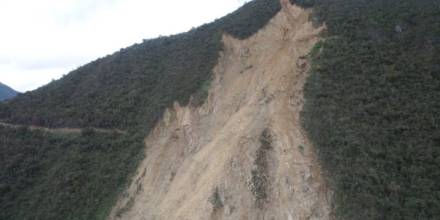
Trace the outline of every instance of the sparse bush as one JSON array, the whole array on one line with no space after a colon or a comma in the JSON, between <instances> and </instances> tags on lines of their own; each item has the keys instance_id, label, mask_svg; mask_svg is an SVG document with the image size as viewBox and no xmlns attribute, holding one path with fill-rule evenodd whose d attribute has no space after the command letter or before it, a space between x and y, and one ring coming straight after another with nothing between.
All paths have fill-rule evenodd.
<instances>
[{"instance_id":1,"label":"sparse bush","mask_svg":"<svg viewBox=\"0 0 440 220\"><path fill-rule=\"evenodd\" d=\"M304 151L305 149L303 145L299 145L298 148L301 153L304 154Z\"/></svg>"},{"instance_id":2,"label":"sparse bush","mask_svg":"<svg viewBox=\"0 0 440 220\"><path fill-rule=\"evenodd\" d=\"M217 187L216 187L212 195L209 199L209 201L212 205L213 206L213 210L216 211L223 208L223 206L224 206L220 195Z\"/></svg>"},{"instance_id":3,"label":"sparse bush","mask_svg":"<svg viewBox=\"0 0 440 220\"><path fill-rule=\"evenodd\" d=\"M319 54L323 46L323 42L321 41L320 41L316 43L311 50L309 54L310 57L312 58L316 58Z\"/></svg>"},{"instance_id":4,"label":"sparse bush","mask_svg":"<svg viewBox=\"0 0 440 220\"><path fill-rule=\"evenodd\" d=\"M208 97L209 93L209 91L211 84L211 80L206 80L205 83L204 81L198 91L194 94L192 103L191 104L195 106L201 106L204 102L204 100Z\"/></svg>"},{"instance_id":5,"label":"sparse bush","mask_svg":"<svg viewBox=\"0 0 440 220\"><path fill-rule=\"evenodd\" d=\"M262 133L260 137L260 144L261 144L256 153L256 157L254 162L256 167L251 172L251 190L255 198L256 205L261 208L263 207L266 202L268 198L268 192L270 184L270 178L268 169L269 151L273 149L271 145L272 139L269 129L265 129Z\"/></svg>"},{"instance_id":6,"label":"sparse bush","mask_svg":"<svg viewBox=\"0 0 440 220\"><path fill-rule=\"evenodd\" d=\"M225 17L182 34L148 40L121 50L113 54L96 60L73 71L64 77L34 91L23 94L7 103L0 103L0 119L13 123L29 125L37 121L39 126L54 127L85 127L130 129L137 130L141 128L147 132L162 115L163 111L177 101L184 105L188 104L190 97L199 91L196 103L201 104L207 96L207 92L213 69L217 62L222 46L221 37L224 32L241 39L247 38L263 27L281 8L278 0L253 0L241 8Z\"/></svg>"}]
</instances>

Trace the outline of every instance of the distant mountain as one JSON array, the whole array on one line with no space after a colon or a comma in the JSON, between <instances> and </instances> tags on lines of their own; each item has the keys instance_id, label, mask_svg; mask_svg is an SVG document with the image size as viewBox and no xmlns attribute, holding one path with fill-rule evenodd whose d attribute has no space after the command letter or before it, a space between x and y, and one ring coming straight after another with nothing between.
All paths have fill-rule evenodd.
<instances>
[{"instance_id":1,"label":"distant mountain","mask_svg":"<svg viewBox=\"0 0 440 220\"><path fill-rule=\"evenodd\" d=\"M1 101L15 97L15 96L19 93L8 86L4 84L0 83L0 101Z\"/></svg>"}]
</instances>

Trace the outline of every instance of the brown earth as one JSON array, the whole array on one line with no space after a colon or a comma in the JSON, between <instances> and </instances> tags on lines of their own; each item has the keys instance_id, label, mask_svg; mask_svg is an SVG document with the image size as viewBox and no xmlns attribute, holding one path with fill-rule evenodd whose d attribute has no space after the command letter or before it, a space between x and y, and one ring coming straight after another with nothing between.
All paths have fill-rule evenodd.
<instances>
[{"instance_id":1,"label":"brown earth","mask_svg":"<svg viewBox=\"0 0 440 220\"><path fill-rule=\"evenodd\" d=\"M288 220L317 219L323 220L331 219L330 193L323 179L313 148L301 126L300 115L303 104L303 87L309 66L306 57L313 46L319 39L319 33L324 28L315 28L309 20L310 11L290 5L288 0L282 0L283 10L272 19L268 25L252 37L245 40L238 40L227 35L223 36L224 50L214 70L214 77L207 101L200 107L183 107L176 104L164 114L163 118L145 140L146 156L127 191L123 194L108 219L146 220L249 219L284 219Z\"/></svg>"}]
</instances>

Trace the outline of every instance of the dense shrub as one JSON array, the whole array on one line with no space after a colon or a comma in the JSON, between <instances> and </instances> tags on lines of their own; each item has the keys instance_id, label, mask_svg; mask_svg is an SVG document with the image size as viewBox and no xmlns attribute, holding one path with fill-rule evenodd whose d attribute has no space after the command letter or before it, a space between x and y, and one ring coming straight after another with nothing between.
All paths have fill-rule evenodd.
<instances>
[{"instance_id":1,"label":"dense shrub","mask_svg":"<svg viewBox=\"0 0 440 220\"><path fill-rule=\"evenodd\" d=\"M142 156L141 152L142 146L141 142L125 135L98 133L93 131L87 135L75 134L54 134L36 130L32 131L25 127L19 128L6 128L0 126L0 211L0 219L41 220L49 220L70 219L75 220L104 219L115 199L117 194L123 187L127 177L135 168Z\"/></svg>"},{"instance_id":2,"label":"dense shrub","mask_svg":"<svg viewBox=\"0 0 440 220\"><path fill-rule=\"evenodd\" d=\"M332 186L336 189L336 212L339 219L436 219L440 214L440 70L440 3L434 0L368 0L315 0L315 12L314 19L325 22L327 26L326 40L321 42L322 50L312 53L313 69L305 87L306 104L303 114L304 124L316 146Z\"/></svg>"},{"instance_id":3,"label":"dense shrub","mask_svg":"<svg viewBox=\"0 0 440 220\"><path fill-rule=\"evenodd\" d=\"M254 0L233 13L212 23L204 25L189 32L172 36L148 40L92 62L73 71L62 78L34 91L19 96L7 104L0 104L0 119L15 123L53 127L86 127L119 128L123 129L143 127L149 129L161 115L165 108L171 105L175 100L187 105L190 96L196 92L205 83L211 79L211 71L217 62L219 54L222 48L221 35L225 32L242 39L250 36L264 26L280 9L279 1L269 0Z\"/></svg>"}]
</instances>

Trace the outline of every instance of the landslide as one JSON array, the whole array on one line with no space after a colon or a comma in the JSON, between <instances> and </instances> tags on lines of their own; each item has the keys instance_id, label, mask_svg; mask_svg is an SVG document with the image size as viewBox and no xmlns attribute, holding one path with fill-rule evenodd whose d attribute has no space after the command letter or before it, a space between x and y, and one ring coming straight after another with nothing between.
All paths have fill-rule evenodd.
<instances>
[{"instance_id":1,"label":"landslide","mask_svg":"<svg viewBox=\"0 0 440 220\"><path fill-rule=\"evenodd\" d=\"M322 177L319 163L315 157L313 145L309 141L301 126L300 115L303 104L303 87L309 67L307 56L312 47L319 39L319 34L323 28L315 28L309 19L310 11L292 5L287 1L282 1L282 9L264 28L248 39L241 40L224 33L223 38L223 50L216 66L207 99L201 106L188 105L182 106L176 102L173 107L168 109L145 140L145 158L141 163L128 189L121 195L108 220L123 219L182 219L331 219L330 194Z\"/></svg>"}]
</instances>

